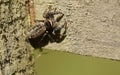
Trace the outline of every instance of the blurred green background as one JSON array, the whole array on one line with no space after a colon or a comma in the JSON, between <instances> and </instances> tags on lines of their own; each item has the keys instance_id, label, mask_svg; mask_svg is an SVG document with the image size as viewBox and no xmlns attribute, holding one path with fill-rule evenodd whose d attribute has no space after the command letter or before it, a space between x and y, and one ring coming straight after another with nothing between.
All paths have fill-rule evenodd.
<instances>
[{"instance_id":1,"label":"blurred green background","mask_svg":"<svg viewBox=\"0 0 120 75\"><path fill-rule=\"evenodd\" d=\"M83 56L70 53L57 51L50 50L44 49L43 52L39 52L39 49L38 49L36 50L35 51L35 75L120 75L120 61L111 60L107 59L99 58L88 56Z\"/></svg>"}]
</instances>

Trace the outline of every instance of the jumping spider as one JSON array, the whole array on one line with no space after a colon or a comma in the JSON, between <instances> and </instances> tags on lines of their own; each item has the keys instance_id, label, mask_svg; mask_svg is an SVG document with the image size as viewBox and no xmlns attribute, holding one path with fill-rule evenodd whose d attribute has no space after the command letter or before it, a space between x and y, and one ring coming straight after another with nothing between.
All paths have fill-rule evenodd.
<instances>
[{"instance_id":1,"label":"jumping spider","mask_svg":"<svg viewBox=\"0 0 120 75\"><path fill-rule=\"evenodd\" d=\"M52 6L49 6L48 9L45 10L43 14L43 18L46 20L35 20L35 25L32 26L28 31L27 38L26 36L26 41L30 42L30 43L34 48L36 47L40 47L40 48L47 45L49 42L55 42L59 43L63 41L65 39L67 30L67 22L65 21L63 25L59 25L59 23L63 17L64 15L63 13L56 10L56 8L52 8ZM63 32L61 34L61 32L63 28ZM55 19L55 15L57 16Z\"/></svg>"},{"instance_id":2,"label":"jumping spider","mask_svg":"<svg viewBox=\"0 0 120 75\"><path fill-rule=\"evenodd\" d=\"M51 40L54 40L54 37L57 37L58 39L62 39L63 37L66 37L66 30L67 30L67 22L65 21L65 23L63 25L59 26L59 23L58 22L60 22L64 15L63 13L56 10L57 8L52 8L51 4L48 8L49 8L44 11L43 16L45 18L45 20L35 20L35 22L43 22L46 28L46 31L51 34L51 35L48 35ZM60 32L63 27L65 30L61 35ZM53 16L58 15L56 18ZM51 35L53 35L51 36ZM54 36L52 37L52 36Z\"/></svg>"}]
</instances>

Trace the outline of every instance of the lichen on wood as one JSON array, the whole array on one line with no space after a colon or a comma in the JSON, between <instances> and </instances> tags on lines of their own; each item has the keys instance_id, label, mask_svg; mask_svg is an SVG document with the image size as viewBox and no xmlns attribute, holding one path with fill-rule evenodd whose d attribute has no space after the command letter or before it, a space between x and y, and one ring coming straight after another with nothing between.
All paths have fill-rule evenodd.
<instances>
[{"instance_id":1,"label":"lichen on wood","mask_svg":"<svg viewBox=\"0 0 120 75\"><path fill-rule=\"evenodd\" d=\"M32 75L34 74L33 69L34 62L32 54L33 54L33 49L25 41L25 35L26 31L30 25L28 16L29 16L28 6L29 2L29 0L0 0L0 75Z\"/></svg>"}]
</instances>

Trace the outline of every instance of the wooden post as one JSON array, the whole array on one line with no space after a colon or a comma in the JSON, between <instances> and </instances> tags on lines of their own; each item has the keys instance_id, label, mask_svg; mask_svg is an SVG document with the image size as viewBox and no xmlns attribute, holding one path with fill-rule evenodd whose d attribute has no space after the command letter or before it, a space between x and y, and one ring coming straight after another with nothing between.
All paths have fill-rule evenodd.
<instances>
[{"instance_id":1,"label":"wooden post","mask_svg":"<svg viewBox=\"0 0 120 75\"><path fill-rule=\"evenodd\" d=\"M29 7L30 17L30 21L31 25L35 25L35 21L34 23L35 18L35 14L34 5L34 1L33 0L29 0Z\"/></svg>"},{"instance_id":2,"label":"wooden post","mask_svg":"<svg viewBox=\"0 0 120 75\"><path fill-rule=\"evenodd\" d=\"M28 18L29 11L29 5L28 1L30 0L0 0L0 75L34 75L34 63L33 48L26 42L25 41L26 36L24 34L24 30L25 32L28 28L29 23Z\"/></svg>"}]
</instances>

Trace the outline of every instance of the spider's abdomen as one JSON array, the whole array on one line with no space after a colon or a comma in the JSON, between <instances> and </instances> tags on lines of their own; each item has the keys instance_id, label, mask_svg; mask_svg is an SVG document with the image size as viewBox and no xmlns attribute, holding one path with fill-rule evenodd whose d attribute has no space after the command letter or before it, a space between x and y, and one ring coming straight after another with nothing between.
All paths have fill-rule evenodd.
<instances>
[{"instance_id":1,"label":"spider's abdomen","mask_svg":"<svg viewBox=\"0 0 120 75\"><path fill-rule=\"evenodd\" d=\"M29 29L28 34L28 38L36 38L43 34L46 30L46 27L44 25L40 24L36 25L35 25Z\"/></svg>"}]
</instances>

